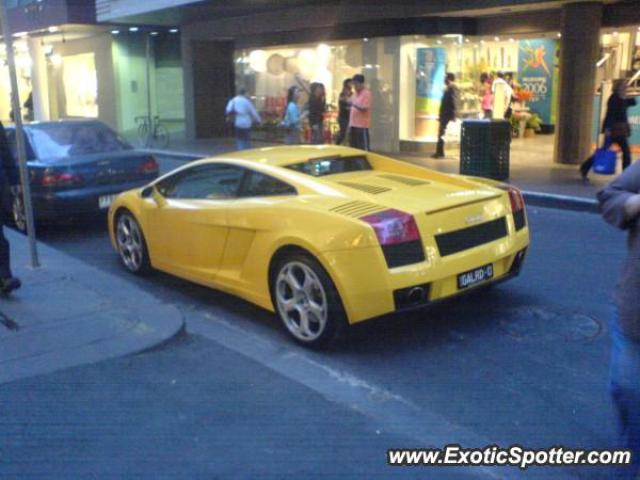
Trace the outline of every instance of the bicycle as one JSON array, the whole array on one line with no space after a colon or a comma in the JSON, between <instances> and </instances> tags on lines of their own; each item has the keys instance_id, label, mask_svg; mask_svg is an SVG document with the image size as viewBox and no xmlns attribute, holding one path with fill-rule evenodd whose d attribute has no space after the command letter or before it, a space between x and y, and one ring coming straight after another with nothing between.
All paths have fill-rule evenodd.
<instances>
[{"instance_id":1,"label":"bicycle","mask_svg":"<svg viewBox=\"0 0 640 480\"><path fill-rule=\"evenodd\" d=\"M139 124L138 129L138 137L142 146L145 148L149 148L155 146L162 148L166 148L169 144L169 140L170 138L168 129L163 125L161 123L159 116L154 116L152 120L151 129L149 122L150 116L138 116L134 119L136 124Z\"/></svg>"}]
</instances>

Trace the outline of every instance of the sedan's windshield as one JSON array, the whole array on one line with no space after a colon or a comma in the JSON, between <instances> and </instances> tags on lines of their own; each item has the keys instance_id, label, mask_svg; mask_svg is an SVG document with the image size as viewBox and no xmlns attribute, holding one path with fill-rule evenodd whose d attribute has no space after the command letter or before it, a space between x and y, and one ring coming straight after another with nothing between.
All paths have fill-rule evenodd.
<instances>
[{"instance_id":1,"label":"sedan's windshield","mask_svg":"<svg viewBox=\"0 0 640 480\"><path fill-rule=\"evenodd\" d=\"M94 154L128 150L132 148L114 132L104 125L97 123L78 124L40 125L34 124L29 127L34 149L38 158L54 158L70 156Z\"/></svg>"},{"instance_id":2,"label":"sedan's windshield","mask_svg":"<svg viewBox=\"0 0 640 480\"><path fill-rule=\"evenodd\" d=\"M357 155L345 157L339 156L311 159L306 162L288 165L287 168L316 177L358 171L373 170L365 155Z\"/></svg>"}]
</instances>

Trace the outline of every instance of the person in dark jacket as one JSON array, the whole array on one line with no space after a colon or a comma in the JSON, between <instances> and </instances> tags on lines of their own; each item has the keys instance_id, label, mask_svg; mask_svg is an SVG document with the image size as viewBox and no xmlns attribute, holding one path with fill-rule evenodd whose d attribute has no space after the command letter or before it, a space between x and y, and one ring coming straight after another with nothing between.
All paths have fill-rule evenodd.
<instances>
[{"instance_id":1,"label":"person in dark jacket","mask_svg":"<svg viewBox=\"0 0 640 480\"><path fill-rule=\"evenodd\" d=\"M611 319L611 333L612 341L610 375L610 388L618 416L620 448L632 450L632 465L621 467L614 478L635 479L640 470L640 162L636 162L628 168L616 179L597 194L604 219L614 226L629 232L627 244L629 252L617 285L615 298L616 306Z\"/></svg>"},{"instance_id":2,"label":"person in dark jacket","mask_svg":"<svg viewBox=\"0 0 640 480\"><path fill-rule=\"evenodd\" d=\"M345 140L349 126L350 113L351 109L351 97L353 94L352 78L348 78L343 81L343 87L339 97L339 114L338 118L339 128L339 133L335 141L337 145L341 145Z\"/></svg>"},{"instance_id":3,"label":"person in dark jacket","mask_svg":"<svg viewBox=\"0 0 640 480\"><path fill-rule=\"evenodd\" d=\"M439 113L439 121L438 138L436 152L432 157L435 158L444 158L444 135L446 131L447 125L450 121L454 121L457 117L459 112L457 107L459 99L459 94L457 86L455 84L455 75L452 73L446 73L445 82L446 87L441 101Z\"/></svg>"},{"instance_id":4,"label":"person in dark jacket","mask_svg":"<svg viewBox=\"0 0 640 480\"><path fill-rule=\"evenodd\" d=\"M636 100L632 98L626 98L626 80L617 80L614 86L614 90L607 103L607 109L601 132L605 134L604 146L607 147L615 143L619 146L622 152L623 160L623 169L625 169L631 164L631 157L629 145L627 140L631 133L631 128L627 116L627 109L632 106L636 106ZM594 155L591 155L580 167L580 172L583 180L586 180L588 173L592 166L594 159Z\"/></svg>"},{"instance_id":5,"label":"person in dark jacket","mask_svg":"<svg viewBox=\"0 0 640 480\"><path fill-rule=\"evenodd\" d=\"M3 227L5 222L6 203L11 196L20 194L19 189L19 178L17 166L8 144L6 133L0 121L0 218L0 291L4 293L8 293L20 287L21 283L19 279L13 276L10 266L10 248L9 243L4 235Z\"/></svg>"},{"instance_id":6,"label":"person in dark jacket","mask_svg":"<svg viewBox=\"0 0 640 480\"><path fill-rule=\"evenodd\" d=\"M326 111L326 101L325 88L323 84L318 82L311 83L308 105L308 118L311 131L311 144L324 144L324 115Z\"/></svg>"}]
</instances>

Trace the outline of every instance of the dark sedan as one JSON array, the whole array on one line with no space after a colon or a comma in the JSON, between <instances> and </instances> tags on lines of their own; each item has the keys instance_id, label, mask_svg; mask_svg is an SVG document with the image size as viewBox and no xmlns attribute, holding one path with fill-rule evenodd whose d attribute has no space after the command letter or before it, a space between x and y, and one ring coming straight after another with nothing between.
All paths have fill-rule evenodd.
<instances>
[{"instance_id":1,"label":"dark sedan","mask_svg":"<svg viewBox=\"0 0 640 480\"><path fill-rule=\"evenodd\" d=\"M135 150L111 129L99 121L68 121L30 123L24 127L34 215L37 220L53 221L64 218L107 210L115 197L120 192L144 185L158 176L159 168L154 157L144 152ZM13 198L12 213L17 228L25 231L26 225L22 198ZM7 126L7 134L10 145L15 154L15 129Z\"/></svg>"}]
</instances>

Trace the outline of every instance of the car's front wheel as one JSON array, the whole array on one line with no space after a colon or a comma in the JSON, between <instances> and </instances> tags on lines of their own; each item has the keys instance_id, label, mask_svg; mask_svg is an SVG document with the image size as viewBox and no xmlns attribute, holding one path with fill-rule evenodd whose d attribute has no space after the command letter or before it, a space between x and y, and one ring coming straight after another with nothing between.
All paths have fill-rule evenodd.
<instances>
[{"instance_id":1,"label":"car's front wheel","mask_svg":"<svg viewBox=\"0 0 640 480\"><path fill-rule=\"evenodd\" d=\"M278 263L272 283L272 292L277 312L286 328L296 341L306 346L314 348L321 348L327 346L336 336L339 331L346 323L346 316L338 293L332 281L326 272L316 260L306 255L295 254L288 256Z\"/></svg>"},{"instance_id":2,"label":"car's front wheel","mask_svg":"<svg viewBox=\"0 0 640 480\"><path fill-rule=\"evenodd\" d=\"M118 215L116 224L115 233L118 250L123 265L131 272L137 274L146 274L150 269L150 263L145 239L139 224L129 212L125 212Z\"/></svg>"}]
</instances>

